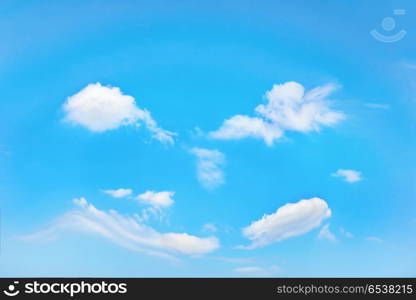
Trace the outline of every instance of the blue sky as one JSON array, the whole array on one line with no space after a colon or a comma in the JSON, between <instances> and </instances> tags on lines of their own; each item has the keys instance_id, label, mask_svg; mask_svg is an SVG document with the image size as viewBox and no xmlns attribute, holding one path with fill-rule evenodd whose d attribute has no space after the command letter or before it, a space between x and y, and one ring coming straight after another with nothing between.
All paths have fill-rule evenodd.
<instances>
[{"instance_id":1,"label":"blue sky","mask_svg":"<svg viewBox=\"0 0 416 300\"><path fill-rule=\"evenodd\" d=\"M0 5L0 33L4 40L0 48L0 187L1 233L0 276L411 276L416 276L416 69L416 31L415 4L410 1L216 1L111 1L3 1ZM405 37L391 44L376 40L369 32L374 29L388 36L405 29ZM382 19L393 17L397 26L389 32L382 27ZM395 15L394 9L405 9L407 14Z\"/></svg>"}]
</instances>

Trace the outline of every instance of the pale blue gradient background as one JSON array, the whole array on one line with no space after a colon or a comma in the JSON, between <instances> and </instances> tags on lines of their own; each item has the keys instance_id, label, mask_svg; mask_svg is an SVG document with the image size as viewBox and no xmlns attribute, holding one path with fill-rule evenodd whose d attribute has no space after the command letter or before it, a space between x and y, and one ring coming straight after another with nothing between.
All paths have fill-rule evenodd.
<instances>
[{"instance_id":1,"label":"pale blue gradient background","mask_svg":"<svg viewBox=\"0 0 416 300\"><path fill-rule=\"evenodd\" d=\"M232 270L249 265L281 267L282 272L274 276L416 276L416 3L410 1L244 1L3 1L0 5L0 186L1 232L0 276L242 276ZM222 248L201 258L181 257L183 263L177 265L122 248L100 238L74 233L52 242L23 242L16 237L37 231L50 221L73 207L72 198L84 196L99 209L115 209L124 214L138 212L141 206L130 200L109 198L100 190L120 187L132 188L138 193L148 190L174 190L176 203L170 211L168 224L152 224L162 231L185 232L203 237L202 226L209 221L217 225ZM336 108L347 114L347 119L333 128L325 128L319 133L304 134L288 132L285 138L269 148L261 140L221 141L208 140L191 134L195 125L206 131L216 130L225 119L236 114L250 114L273 84L296 80L308 89L333 81L343 87L332 95ZM88 84L96 82L120 87L124 93L135 97L140 107L148 108L161 127L179 133L175 146L170 147L151 140L144 130L126 127L99 134L63 123L61 107L65 100ZM338 240L334 243L316 238L318 230L255 250L240 250L233 247L248 243L240 229L286 203L316 196L326 200L334 215L327 221ZM202 188L196 179L194 158L185 150L193 146L221 150L226 156L226 184L211 191ZM395 16L398 28L404 28L409 34L402 40L394 44L380 43L368 33L396 8L407 9L407 16ZM340 168L355 169L363 172L363 181L351 185L329 175ZM232 263L215 259L219 257L251 259L251 263ZM376 109L365 106L369 103L389 104L390 109ZM339 231L340 226L352 233L355 238L346 238ZM384 241L377 243L366 240L370 236L378 237Z\"/></svg>"}]
</instances>

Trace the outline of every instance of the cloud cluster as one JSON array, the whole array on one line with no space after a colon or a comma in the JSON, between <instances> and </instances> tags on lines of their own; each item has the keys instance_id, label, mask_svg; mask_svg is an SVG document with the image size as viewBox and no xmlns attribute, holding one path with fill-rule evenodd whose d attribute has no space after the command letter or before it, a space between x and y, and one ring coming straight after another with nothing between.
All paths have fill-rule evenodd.
<instances>
[{"instance_id":1,"label":"cloud cluster","mask_svg":"<svg viewBox=\"0 0 416 300\"><path fill-rule=\"evenodd\" d=\"M237 115L225 120L219 129L210 133L209 136L218 139L240 139L250 137L263 139L266 144L270 146L277 139L283 136L284 132L288 130L302 132L319 131L322 126L332 126L344 119L344 115L340 112L335 111L330 108L330 102L326 100L327 96L338 87L332 84L315 88L305 93L305 89L301 84L294 82L287 82L280 85L274 85L272 89L265 94L267 104L262 104L254 108L257 116L253 117L242 115Z\"/></svg>"},{"instance_id":2,"label":"cloud cluster","mask_svg":"<svg viewBox=\"0 0 416 300\"><path fill-rule=\"evenodd\" d=\"M149 111L138 107L134 98L128 95L124 95L119 88L103 86L99 83L94 84L90 84L74 95L69 97L63 106L63 109L66 115L64 120L73 124L82 126L94 132L101 132L116 129L122 126L129 125L138 126L143 123L152 134L152 137L163 143L175 143L172 137L175 133L160 128L152 117Z\"/></svg>"},{"instance_id":3,"label":"cloud cluster","mask_svg":"<svg viewBox=\"0 0 416 300\"><path fill-rule=\"evenodd\" d=\"M346 182L350 183L354 183L362 180L362 176L361 172L355 170L339 169L338 171L331 175L334 177L339 177L343 178Z\"/></svg>"},{"instance_id":4,"label":"cloud cluster","mask_svg":"<svg viewBox=\"0 0 416 300\"><path fill-rule=\"evenodd\" d=\"M174 204L174 192L168 191L157 192L149 190L133 198L131 189L120 188L112 190L103 190L107 194L117 198L130 197L148 206L142 210L141 215L125 216L114 210L106 211L100 210L87 202L85 198L73 199L77 209L69 211L58 218L45 230L26 237L27 238L46 238L58 236L69 230L95 234L123 247L163 257L173 258L174 254L197 255L211 252L220 247L217 237L199 237L184 233L162 233L145 223L153 215L162 218L164 211ZM301 84L294 82L287 82L280 85L275 85L265 95L266 103L256 106L254 116L237 115L225 120L219 129L208 134L212 139L234 139L253 138L262 139L269 146L282 137L286 131L306 132L319 131L322 127L335 125L345 117L343 113L333 110L327 97L338 87L332 84L317 87L307 92ZM102 132L129 125L138 126L143 125L152 133L152 137L163 143L174 143L173 137L175 133L160 128L147 110L138 107L134 98L124 94L116 87L107 87L98 83L87 86L76 94L68 98L63 107L66 114L65 120L73 124L80 125L94 132ZM242 230L244 236L251 241L250 245L241 247L249 250L304 234L321 225L323 221L331 216L331 211L326 202L319 198L312 198L293 203L289 203L279 208L273 213L253 222ZM225 161L225 155L220 151L195 147L188 151L197 158L197 174L199 182L206 188L213 189L225 183L223 168ZM254 266L236 268L235 272L249 274L270 274L277 271L277 267L272 269ZM333 176L342 177L349 183L361 181L361 173L357 171L340 169ZM317 237L335 241L335 236L326 224L321 229ZM202 229L207 232L217 232L216 225L208 223Z\"/></svg>"},{"instance_id":5,"label":"cloud cluster","mask_svg":"<svg viewBox=\"0 0 416 300\"><path fill-rule=\"evenodd\" d=\"M141 210L141 214L136 217L141 220L140 221L144 222L148 221L152 217L154 217L160 221L164 220L164 210L168 208L173 205L175 201L174 201L173 197L175 193L171 191L164 191L158 192L149 190L137 196L132 197L133 191L132 189L120 188L113 190L104 190L103 192L115 198L124 198L126 197L137 200L141 203L147 206Z\"/></svg>"},{"instance_id":6,"label":"cloud cluster","mask_svg":"<svg viewBox=\"0 0 416 300\"><path fill-rule=\"evenodd\" d=\"M217 238L213 236L203 238L183 233L162 233L149 226L142 223L136 218L132 217L124 216L113 210L107 211L100 210L88 203L86 199L81 197L73 200L77 208L64 214L58 218L46 229L23 238L27 240L36 239L45 239L56 238L68 231L72 231L81 232L98 235L120 246L136 251L143 252L147 254L173 259L175 254L199 255L211 252L219 248L219 242Z\"/></svg>"},{"instance_id":7,"label":"cloud cluster","mask_svg":"<svg viewBox=\"0 0 416 300\"><path fill-rule=\"evenodd\" d=\"M252 249L264 246L273 243L281 241L288 238L304 234L315 228L319 227L323 220L328 219L331 215L331 211L326 202L319 198L310 198L312 199L302 200L296 203L289 203L279 208L276 212L269 215L265 215L259 220L244 228L243 231L244 236L251 240L252 244L243 248Z\"/></svg>"},{"instance_id":8,"label":"cloud cluster","mask_svg":"<svg viewBox=\"0 0 416 300\"><path fill-rule=\"evenodd\" d=\"M212 189L217 187L225 182L224 174L221 168L225 161L225 157L223 153L217 150L211 150L200 148L195 148L190 149L190 153L197 157L197 174L199 182L206 188Z\"/></svg>"}]
</instances>

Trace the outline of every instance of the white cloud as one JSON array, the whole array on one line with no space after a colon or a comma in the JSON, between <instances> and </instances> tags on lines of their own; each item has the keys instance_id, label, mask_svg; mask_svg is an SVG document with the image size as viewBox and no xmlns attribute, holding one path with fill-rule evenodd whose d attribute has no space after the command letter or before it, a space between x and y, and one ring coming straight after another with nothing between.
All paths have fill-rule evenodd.
<instances>
[{"instance_id":1,"label":"white cloud","mask_svg":"<svg viewBox=\"0 0 416 300\"><path fill-rule=\"evenodd\" d=\"M154 192L156 191L146 191L146 192L142 194L137 196L136 199L145 204L151 205L152 206L156 208L165 208L171 206L174 202L173 197L175 193L170 191Z\"/></svg>"},{"instance_id":2,"label":"white cloud","mask_svg":"<svg viewBox=\"0 0 416 300\"><path fill-rule=\"evenodd\" d=\"M378 237L372 236L368 237L365 239L368 241L380 243L384 241L384 240Z\"/></svg>"},{"instance_id":3,"label":"white cloud","mask_svg":"<svg viewBox=\"0 0 416 300\"><path fill-rule=\"evenodd\" d=\"M195 126L190 132L191 136L196 138L199 137L204 137L205 135L205 134L201 128L197 126Z\"/></svg>"},{"instance_id":4,"label":"white cloud","mask_svg":"<svg viewBox=\"0 0 416 300\"><path fill-rule=\"evenodd\" d=\"M87 202L85 198L74 199L77 208L64 214L58 218L46 229L28 236L22 237L26 240L56 238L66 232L71 231L93 234L100 236L120 246L136 251L142 252L167 258L174 258L174 254L199 255L211 252L219 248L219 242L217 238L212 236L202 238L184 233L161 233L151 227L141 223L137 219L132 217L124 216L113 210L107 211L99 210Z\"/></svg>"},{"instance_id":5,"label":"white cloud","mask_svg":"<svg viewBox=\"0 0 416 300\"><path fill-rule=\"evenodd\" d=\"M336 241L336 238L334 234L330 231L329 224L325 224L321 229L318 235L318 238L322 239L326 239L330 241Z\"/></svg>"},{"instance_id":6,"label":"white cloud","mask_svg":"<svg viewBox=\"0 0 416 300\"><path fill-rule=\"evenodd\" d=\"M332 175L332 176L337 177L343 177L343 178L346 182L353 183L357 182L362 180L362 176L361 172L355 170L339 169L338 171L333 174Z\"/></svg>"},{"instance_id":7,"label":"white cloud","mask_svg":"<svg viewBox=\"0 0 416 300\"><path fill-rule=\"evenodd\" d=\"M120 126L131 125L139 126L142 122L152 134L152 137L162 142L170 143L174 142L172 136L176 134L165 130L157 126L156 122L151 116L150 112L137 106L135 99L131 96L123 94L119 88L103 86L99 83L88 85L75 95L69 97L63 107L66 114L65 121L69 122L76 125L80 125L94 132L101 132L119 128Z\"/></svg>"},{"instance_id":8,"label":"white cloud","mask_svg":"<svg viewBox=\"0 0 416 300\"><path fill-rule=\"evenodd\" d=\"M217 232L218 229L217 228L215 225L216 224L211 223L208 223L204 224L202 229L204 230L202 231L209 232Z\"/></svg>"},{"instance_id":9,"label":"white cloud","mask_svg":"<svg viewBox=\"0 0 416 300\"><path fill-rule=\"evenodd\" d=\"M242 234L252 241L252 244L242 248L252 249L264 246L273 243L278 242L291 237L302 235L319 226L323 221L331 216L331 211L325 201L319 198L313 198L306 200L302 200L296 203L289 203L279 208L276 212L269 215L265 215L259 220L244 228Z\"/></svg>"},{"instance_id":10,"label":"white cloud","mask_svg":"<svg viewBox=\"0 0 416 300\"><path fill-rule=\"evenodd\" d=\"M251 266L247 267L243 267L235 268L234 271L240 273L251 273L255 272L254 273L263 271L263 269L259 267L254 266Z\"/></svg>"},{"instance_id":11,"label":"white cloud","mask_svg":"<svg viewBox=\"0 0 416 300\"><path fill-rule=\"evenodd\" d=\"M82 208L83 208L87 207L88 203L86 199L83 197L79 197L81 198L74 198L73 201L74 204Z\"/></svg>"},{"instance_id":12,"label":"white cloud","mask_svg":"<svg viewBox=\"0 0 416 300\"><path fill-rule=\"evenodd\" d=\"M246 266L248 267L243 267L235 268L233 271L237 273L248 275L264 275L262 276L272 275L277 273L281 273L282 271L279 267L275 266L266 267L252 266Z\"/></svg>"},{"instance_id":13,"label":"white cloud","mask_svg":"<svg viewBox=\"0 0 416 300\"><path fill-rule=\"evenodd\" d=\"M225 120L221 127L216 131L210 133L209 136L213 138L226 140L231 139L241 139L249 137L258 138L262 138L267 145L272 145L274 140L280 138L283 134L282 130L277 126L257 117L251 117L243 115L237 115Z\"/></svg>"},{"instance_id":14,"label":"white cloud","mask_svg":"<svg viewBox=\"0 0 416 300\"><path fill-rule=\"evenodd\" d=\"M199 182L206 188L212 189L217 187L225 182L224 174L221 168L225 162L225 158L224 154L217 150L211 150L200 148L195 148L190 149L190 153L197 157L197 173Z\"/></svg>"},{"instance_id":15,"label":"white cloud","mask_svg":"<svg viewBox=\"0 0 416 300\"><path fill-rule=\"evenodd\" d=\"M115 198L121 198L126 197L131 195L133 191L130 189L118 188L120 189L112 190L104 190L104 194L105 193L109 195L110 195Z\"/></svg>"},{"instance_id":16,"label":"white cloud","mask_svg":"<svg viewBox=\"0 0 416 300\"><path fill-rule=\"evenodd\" d=\"M221 127L216 131L210 133L209 136L218 139L240 139L248 137L262 138L267 145L272 145L275 140L283 136L285 130L289 130L302 132L319 131L322 126L330 126L334 125L346 117L342 113L335 111L330 108L330 102L326 100L327 96L337 88L337 86L330 84L313 89L306 93L303 86L295 82L287 82L280 85L274 85L272 89L266 93L267 104L261 104L254 109L258 117L253 117L242 115L237 115L225 120Z\"/></svg>"}]
</instances>

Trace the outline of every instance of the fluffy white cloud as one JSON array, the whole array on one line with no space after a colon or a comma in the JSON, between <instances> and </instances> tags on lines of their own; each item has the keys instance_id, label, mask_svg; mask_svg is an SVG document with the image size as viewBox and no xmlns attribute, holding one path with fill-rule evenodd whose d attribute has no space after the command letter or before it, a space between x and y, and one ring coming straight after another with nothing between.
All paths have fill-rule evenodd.
<instances>
[{"instance_id":1,"label":"fluffy white cloud","mask_svg":"<svg viewBox=\"0 0 416 300\"><path fill-rule=\"evenodd\" d=\"M173 254L199 255L214 251L219 247L219 242L217 238L212 236L202 238L184 233L161 233L151 227L140 222L134 217L124 216L113 210L107 211L100 210L87 202L85 198L73 199L78 208L64 214L53 222L47 229L28 236L22 237L27 240L55 238L67 231L75 231L98 235L116 244L129 249L167 258L174 258Z\"/></svg>"},{"instance_id":2,"label":"fluffy white cloud","mask_svg":"<svg viewBox=\"0 0 416 300\"><path fill-rule=\"evenodd\" d=\"M133 198L144 204L150 206L142 209L140 214L135 216L142 222L146 222L153 218L161 222L165 219L165 209L173 205L175 201L174 201L173 197L175 193L171 191L165 191L159 192L151 191L147 191L144 193L139 195Z\"/></svg>"},{"instance_id":3,"label":"fluffy white cloud","mask_svg":"<svg viewBox=\"0 0 416 300\"><path fill-rule=\"evenodd\" d=\"M224 154L217 150L211 150L200 148L192 148L189 152L197 157L197 173L199 182L206 188L212 189L217 187L225 182L224 178L224 174L221 168L225 161L225 157Z\"/></svg>"},{"instance_id":4,"label":"fluffy white cloud","mask_svg":"<svg viewBox=\"0 0 416 300\"><path fill-rule=\"evenodd\" d=\"M186 233L167 233L161 235L161 242L164 248L174 250L174 251L189 255L193 255L204 254L211 251L215 250L219 247L219 243L217 238L213 237L202 238L190 235Z\"/></svg>"},{"instance_id":5,"label":"fluffy white cloud","mask_svg":"<svg viewBox=\"0 0 416 300\"><path fill-rule=\"evenodd\" d=\"M322 239L326 239L332 241L336 241L336 238L334 234L330 231L329 224L325 224L321 229L318 235L318 238Z\"/></svg>"},{"instance_id":6,"label":"fluffy white cloud","mask_svg":"<svg viewBox=\"0 0 416 300\"><path fill-rule=\"evenodd\" d=\"M304 234L317 227L319 227L323 220L328 219L331 215L331 211L325 201L319 198L312 198L307 200L302 200L296 203L289 203L279 208L276 212L269 215L265 215L259 220L254 222L243 230L243 234L252 241L252 244L243 248L252 249L281 241L288 238Z\"/></svg>"},{"instance_id":7,"label":"fluffy white cloud","mask_svg":"<svg viewBox=\"0 0 416 300\"><path fill-rule=\"evenodd\" d=\"M137 196L136 199L145 204L151 205L152 206L156 208L163 208L171 206L174 202L173 197L175 193L170 191L154 192L156 191L146 191L146 192L142 194Z\"/></svg>"},{"instance_id":8,"label":"fluffy white cloud","mask_svg":"<svg viewBox=\"0 0 416 300\"><path fill-rule=\"evenodd\" d=\"M115 129L121 126L130 125L139 126L142 122L152 134L152 137L162 142L174 143L172 136L176 134L165 130L157 126L156 122L152 117L149 111L138 107L134 98L128 95L124 95L119 88L103 86L99 83L88 85L75 95L69 97L63 107L66 114L65 120L73 124L80 125L92 131L99 132Z\"/></svg>"},{"instance_id":9,"label":"fluffy white cloud","mask_svg":"<svg viewBox=\"0 0 416 300\"><path fill-rule=\"evenodd\" d=\"M131 195L133 191L130 189L118 188L120 189L110 190L104 190L104 194L105 193L109 195L110 195L115 198L121 198L126 197Z\"/></svg>"},{"instance_id":10,"label":"fluffy white cloud","mask_svg":"<svg viewBox=\"0 0 416 300\"><path fill-rule=\"evenodd\" d=\"M346 182L353 183L357 182L362 180L361 173L361 172L353 170L341 169L338 170L338 171L333 174L332 175L332 176L337 177L342 177Z\"/></svg>"},{"instance_id":11,"label":"fluffy white cloud","mask_svg":"<svg viewBox=\"0 0 416 300\"><path fill-rule=\"evenodd\" d=\"M316 88L305 93L304 87L298 83L294 82L287 82L280 85L274 85L272 89L266 93L267 104L261 104L254 109L258 117L253 117L242 115L237 115L225 120L221 127L216 131L210 133L210 137L220 139L240 139L248 137L262 138L267 145L272 145L275 140L283 136L284 131L289 130L302 132L319 131L322 126L333 126L344 118L344 114L330 109L330 102L325 99L330 93L336 89L336 85L330 84Z\"/></svg>"}]
</instances>

